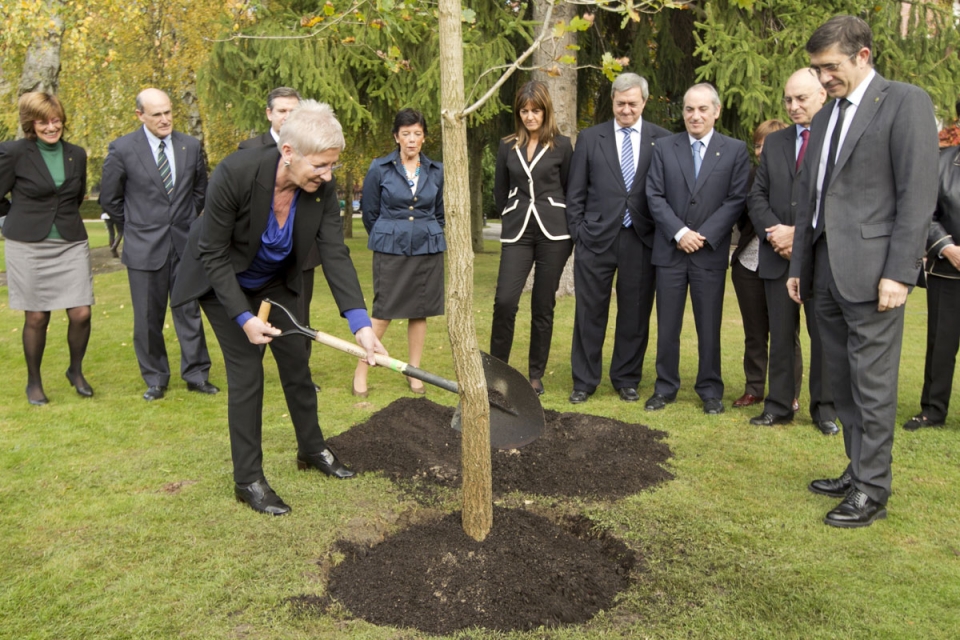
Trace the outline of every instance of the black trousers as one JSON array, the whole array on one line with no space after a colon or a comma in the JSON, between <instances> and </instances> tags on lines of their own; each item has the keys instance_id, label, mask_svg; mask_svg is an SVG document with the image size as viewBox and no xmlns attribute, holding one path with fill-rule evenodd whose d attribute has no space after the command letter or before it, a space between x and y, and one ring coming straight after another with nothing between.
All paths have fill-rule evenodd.
<instances>
[{"instance_id":1,"label":"black trousers","mask_svg":"<svg viewBox=\"0 0 960 640\"><path fill-rule=\"evenodd\" d=\"M210 323L221 347L225 363L228 391L228 419L235 483L251 483L263 477L261 444L264 383L263 362L264 346L251 344L243 330L227 312L213 293L200 298L200 304ZM273 339L269 347L276 361L285 399L295 430L299 450L305 453L317 453L326 447L318 422L317 395L311 381L306 344L307 338L298 334ZM279 281L274 281L254 292L246 291L251 310L257 310L262 299L268 297L293 310L297 309L298 297ZM282 311L273 307L268 322L282 330L292 328L292 324Z\"/></svg>"},{"instance_id":2,"label":"black trousers","mask_svg":"<svg viewBox=\"0 0 960 640\"><path fill-rule=\"evenodd\" d=\"M552 240L546 237L535 221L531 219L524 233L515 243L502 243L491 331L490 354L505 362L509 362L515 330L515 322L521 294L531 268L535 265L534 280L531 299L531 319L528 370L530 378L537 379L543 378L551 346L556 295L564 267L572 249L572 240Z\"/></svg>"},{"instance_id":3,"label":"black trousers","mask_svg":"<svg viewBox=\"0 0 960 640\"><path fill-rule=\"evenodd\" d=\"M298 299L298 304L296 312L300 323L306 326L310 326L310 316L309 311L314 291L315 275L315 268L302 270L302 284L303 290L301 295ZM306 346L308 361L312 351L312 341L307 339Z\"/></svg>"},{"instance_id":4,"label":"black trousers","mask_svg":"<svg viewBox=\"0 0 960 640\"><path fill-rule=\"evenodd\" d=\"M744 346L743 367L745 378L745 393L758 397L764 397L768 363L768 337L771 329L768 314L764 282L755 271L749 270L738 261L734 261L731 268L731 279L735 290L744 331Z\"/></svg>"},{"instance_id":5,"label":"black trousers","mask_svg":"<svg viewBox=\"0 0 960 640\"><path fill-rule=\"evenodd\" d=\"M764 280L765 313L768 319L770 335L769 360L769 384L764 411L778 417L793 416L792 401L799 397L803 373L802 353L799 340L800 308L789 296L786 284L789 275L786 271L780 278ZM816 402L813 392L813 376L819 382L822 377L813 370L821 366L819 336L811 339L811 406ZM811 305L808 309L808 326L813 309Z\"/></svg>"},{"instance_id":6,"label":"black trousers","mask_svg":"<svg viewBox=\"0 0 960 640\"><path fill-rule=\"evenodd\" d=\"M173 289L179 264L179 258L171 246L170 254L166 263L160 270L147 271L128 268L127 272L134 315L133 342L142 378L148 386L168 386L171 374L163 333L163 329L170 293ZM211 362L207 347L199 308L195 301L170 309L181 352L180 374L184 381L197 384L207 381Z\"/></svg>"},{"instance_id":7,"label":"black trousers","mask_svg":"<svg viewBox=\"0 0 960 640\"><path fill-rule=\"evenodd\" d=\"M924 383L921 398L922 413L933 422L942 422L946 419L952 390L958 348L960 348L960 280L929 276L927 280L927 300L928 314L927 343L924 373Z\"/></svg>"},{"instance_id":8,"label":"black trousers","mask_svg":"<svg viewBox=\"0 0 960 640\"><path fill-rule=\"evenodd\" d=\"M602 368L602 352L607 326L614 279L616 274L617 313L614 344L609 373L614 389L639 387L649 336L649 322L656 290L656 271L651 262L651 249L645 246L632 228L621 228L611 249L603 254L596 254L578 245L575 250L574 274L576 293L575 321L571 356L573 389L593 392L600 383Z\"/></svg>"},{"instance_id":9,"label":"black trousers","mask_svg":"<svg viewBox=\"0 0 960 640\"><path fill-rule=\"evenodd\" d=\"M656 365L657 377L654 391L670 399L676 396L681 384L679 369L680 351L680 338L688 288L692 305L698 341L698 373L694 388L701 400L722 399L724 391L721 368L721 346L720 337L726 274L725 269L702 269L687 259L680 266L668 267L658 267L656 288L658 333Z\"/></svg>"}]
</instances>

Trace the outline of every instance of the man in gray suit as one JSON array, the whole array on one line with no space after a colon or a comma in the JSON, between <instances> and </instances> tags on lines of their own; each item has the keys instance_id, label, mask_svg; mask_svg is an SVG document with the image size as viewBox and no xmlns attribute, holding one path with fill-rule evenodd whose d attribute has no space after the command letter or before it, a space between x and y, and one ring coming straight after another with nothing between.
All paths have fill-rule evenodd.
<instances>
[{"instance_id":1,"label":"man in gray suit","mask_svg":"<svg viewBox=\"0 0 960 640\"><path fill-rule=\"evenodd\" d=\"M683 112L686 131L663 140L657 145L647 177L646 191L649 208L656 225L652 260L657 270L656 297L658 332L656 367L657 377L653 395L646 401L645 410L658 410L675 401L680 385L679 367L681 330L688 288L692 302L698 339L699 367L695 390L703 402L703 413L714 415L724 412L720 354L720 334L724 291L732 228L744 209L749 173L749 157L744 143L716 132L714 126L721 112L720 98L714 86L705 83L692 86L684 95Z\"/></svg>"},{"instance_id":2,"label":"man in gray suit","mask_svg":"<svg viewBox=\"0 0 960 640\"><path fill-rule=\"evenodd\" d=\"M924 243L937 195L937 130L931 98L918 87L886 80L874 71L872 33L867 23L853 16L834 16L815 31L806 45L812 68L833 100L814 117L803 169L811 174L807 206L798 216L788 288L796 303L812 296L842 428L849 465L839 477L815 480L808 487L813 492L843 499L824 519L825 524L841 527L864 527L886 516L886 503L891 491L891 452L897 409L898 374L906 297L922 266Z\"/></svg>"},{"instance_id":3,"label":"man in gray suit","mask_svg":"<svg viewBox=\"0 0 960 640\"><path fill-rule=\"evenodd\" d=\"M748 197L748 208L753 227L759 231L759 276L763 282L769 322L769 392L765 400L763 412L749 421L753 425L770 426L792 422L794 415L792 404L800 381L796 379L795 358L795 342L800 320L800 308L790 297L786 288L798 210L805 205L809 172L805 172L802 162L809 144L810 122L826 101L826 93L811 68L802 68L791 75L784 88L784 104L794 126L771 134L766 138L752 189ZM811 346L809 362L810 415L823 435L834 435L839 432L830 387L825 385L821 342L812 301L808 299L804 305Z\"/></svg>"},{"instance_id":4,"label":"man in gray suit","mask_svg":"<svg viewBox=\"0 0 960 640\"><path fill-rule=\"evenodd\" d=\"M125 244L121 259L127 268L134 318L134 347L142 376L148 387L142 397L149 402L163 397L171 375L163 334L167 303L185 247L191 223L202 212L207 184L206 167L199 140L173 130L171 101L165 92L150 87L136 97L136 114L145 126L112 142L103 165L100 204L115 222ZM211 361L207 350L198 304L194 302L171 310L181 350L181 375L190 391L214 395L220 390L207 380Z\"/></svg>"}]
</instances>

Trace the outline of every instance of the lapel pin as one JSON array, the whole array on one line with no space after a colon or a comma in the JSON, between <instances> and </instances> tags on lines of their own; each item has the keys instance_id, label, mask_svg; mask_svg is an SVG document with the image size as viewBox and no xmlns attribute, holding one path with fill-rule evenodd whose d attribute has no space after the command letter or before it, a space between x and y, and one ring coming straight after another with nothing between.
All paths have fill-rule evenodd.
<instances>
[{"instance_id":1,"label":"lapel pin","mask_svg":"<svg viewBox=\"0 0 960 640\"><path fill-rule=\"evenodd\" d=\"M321 200L318 196L316 199L316 202L320 202Z\"/></svg>"}]
</instances>

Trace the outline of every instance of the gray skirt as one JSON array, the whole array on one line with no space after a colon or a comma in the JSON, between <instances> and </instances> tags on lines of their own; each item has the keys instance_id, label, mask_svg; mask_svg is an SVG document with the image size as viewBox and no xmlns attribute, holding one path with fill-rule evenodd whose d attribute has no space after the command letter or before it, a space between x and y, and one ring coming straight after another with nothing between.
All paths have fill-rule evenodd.
<instances>
[{"instance_id":1,"label":"gray skirt","mask_svg":"<svg viewBox=\"0 0 960 640\"><path fill-rule=\"evenodd\" d=\"M94 301L90 254L88 240L70 241L59 239L45 239L41 241L26 243L5 239L6 263L10 308L25 311L48 311L93 305Z\"/></svg>"},{"instance_id":2,"label":"gray skirt","mask_svg":"<svg viewBox=\"0 0 960 640\"><path fill-rule=\"evenodd\" d=\"M397 255L373 252L373 272L374 298L372 316L379 319L400 319L423 318L444 315L444 253L411 256Z\"/></svg>"}]
</instances>

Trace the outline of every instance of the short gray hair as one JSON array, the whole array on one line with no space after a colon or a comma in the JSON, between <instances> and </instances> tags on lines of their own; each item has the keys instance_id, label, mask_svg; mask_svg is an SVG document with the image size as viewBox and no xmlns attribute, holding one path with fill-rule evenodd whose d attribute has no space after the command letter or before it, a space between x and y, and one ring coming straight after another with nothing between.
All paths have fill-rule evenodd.
<instances>
[{"instance_id":1,"label":"short gray hair","mask_svg":"<svg viewBox=\"0 0 960 640\"><path fill-rule=\"evenodd\" d=\"M711 100L714 107L719 108L721 107L721 101L717 90L711 83L699 83L690 87L684 94L684 104L688 94L692 91L706 89L711 93Z\"/></svg>"},{"instance_id":2,"label":"short gray hair","mask_svg":"<svg viewBox=\"0 0 960 640\"><path fill-rule=\"evenodd\" d=\"M278 147L287 144L302 155L321 153L330 149L336 148L342 151L346 145L341 125L335 116L333 109L327 103L320 103L314 100L303 100L284 122L279 134Z\"/></svg>"},{"instance_id":3,"label":"short gray hair","mask_svg":"<svg viewBox=\"0 0 960 640\"><path fill-rule=\"evenodd\" d=\"M636 87L641 88L642 97L645 102L649 96L649 88L647 80L643 77L637 74L630 72L626 72L621 74L613 81L611 89L611 99L619 92L624 92Z\"/></svg>"}]
</instances>

